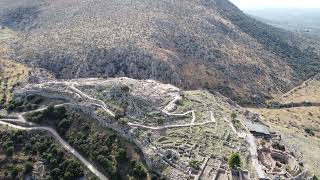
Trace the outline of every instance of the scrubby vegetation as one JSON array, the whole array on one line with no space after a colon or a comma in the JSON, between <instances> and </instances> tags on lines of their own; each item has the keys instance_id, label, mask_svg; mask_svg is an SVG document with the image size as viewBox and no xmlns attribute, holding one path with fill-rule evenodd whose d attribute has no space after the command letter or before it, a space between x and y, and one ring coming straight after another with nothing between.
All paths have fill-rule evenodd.
<instances>
[{"instance_id":1,"label":"scrubby vegetation","mask_svg":"<svg viewBox=\"0 0 320 180\"><path fill-rule=\"evenodd\" d=\"M70 179L70 180L84 176L86 172L80 162L70 155L65 153L65 151L57 144L56 144L54 139L48 135L43 133L7 130L0 130L0 179L22 179L25 177L29 176L33 173L37 178L54 179ZM44 164L45 171L41 171L41 168L34 164Z\"/></svg>"},{"instance_id":2,"label":"scrubby vegetation","mask_svg":"<svg viewBox=\"0 0 320 180\"><path fill-rule=\"evenodd\" d=\"M317 103L308 102L290 103L285 104L275 101L271 101L267 103L267 108L274 109L290 108L297 107L308 107L312 106Z\"/></svg>"},{"instance_id":3,"label":"scrubby vegetation","mask_svg":"<svg viewBox=\"0 0 320 180\"><path fill-rule=\"evenodd\" d=\"M191 160L189 163L190 166L196 170L199 170L200 168L201 162L200 162L196 160Z\"/></svg>"},{"instance_id":4,"label":"scrubby vegetation","mask_svg":"<svg viewBox=\"0 0 320 180\"><path fill-rule=\"evenodd\" d=\"M156 1L132 1L124 0L120 3L111 3L111 1L95 1L92 6L86 7L86 3L71 1L69 7L59 1L51 1L43 4L39 0L30 2L18 3L22 0L5 0L0 3L0 23L20 32L22 38L13 44L13 56L19 61L38 65L54 73L60 78L89 77L104 77L125 76L140 79L146 79L150 78L179 85L191 89L200 87L212 90L216 90L242 103L259 104L269 97L273 91L279 92L295 84L297 79L302 80L320 70L319 58L312 50L303 50L299 48L299 39L289 33L269 26L253 19L243 13L226 0L208 1ZM111 9L126 9L126 11L111 12ZM74 9L79 9L77 16L73 16ZM87 17L96 17L94 22ZM40 25L34 29L34 24ZM46 9L45 12L38 9Z\"/></svg>"},{"instance_id":5,"label":"scrubby vegetation","mask_svg":"<svg viewBox=\"0 0 320 180\"><path fill-rule=\"evenodd\" d=\"M47 123L55 127L59 133L60 134L64 135L69 127L70 127L73 118L78 118L78 115L75 113L67 113L67 111L65 107L61 106L59 107L49 106L49 107L42 111L35 112L27 114L26 116L27 120L33 122L42 124L43 123Z\"/></svg>"},{"instance_id":6,"label":"scrubby vegetation","mask_svg":"<svg viewBox=\"0 0 320 180\"><path fill-rule=\"evenodd\" d=\"M305 41L292 33L263 23L253 18L249 17L245 14L239 11L234 5L227 1L223 0L216 0L217 4L221 13L229 19L244 32L248 34L253 38L254 38L262 45L267 49L277 55L281 56L286 63L294 70L296 74L300 75L305 80L320 71L320 64L319 57L316 53L316 51L311 51L306 49L302 46L306 46Z\"/></svg>"},{"instance_id":7,"label":"scrubby vegetation","mask_svg":"<svg viewBox=\"0 0 320 180\"><path fill-rule=\"evenodd\" d=\"M6 109L10 112L15 111L19 112L23 112L37 109L42 101L43 101L43 98L38 96L30 95L20 99L21 98L17 99L10 100L6 106Z\"/></svg>"},{"instance_id":8,"label":"scrubby vegetation","mask_svg":"<svg viewBox=\"0 0 320 180\"><path fill-rule=\"evenodd\" d=\"M143 164L137 159L138 153L133 156L132 152L128 153L128 146L132 149L125 140L120 138L113 132L102 129L95 125L92 119L88 121L85 116L74 112L69 112L64 106L57 107L51 106L43 111L35 112L26 116L29 121L53 126L64 138L68 142L80 152L95 163L112 179L129 179L129 177L138 179L147 178L147 171Z\"/></svg>"},{"instance_id":9,"label":"scrubby vegetation","mask_svg":"<svg viewBox=\"0 0 320 180\"><path fill-rule=\"evenodd\" d=\"M311 128L305 128L305 132L310 135L313 136L315 135L314 130Z\"/></svg>"},{"instance_id":10,"label":"scrubby vegetation","mask_svg":"<svg viewBox=\"0 0 320 180\"><path fill-rule=\"evenodd\" d=\"M234 112L232 112L230 116L231 116L232 120L235 120L237 118L237 114Z\"/></svg>"},{"instance_id":11,"label":"scrubby vegetation","mask_svg":"<svg viewBox=\"0 0 320 180\"><path fill-rule=\"evenodd\" d=\"M11 61L1 59L1 56L0 59L0 109L1 109L7 106L8 104L12 99L13 91L15 87L19 85L19 81L22 81L29 73L29 72L28 68L23 65L15 63Z\"/></svg>"}]
</instances>

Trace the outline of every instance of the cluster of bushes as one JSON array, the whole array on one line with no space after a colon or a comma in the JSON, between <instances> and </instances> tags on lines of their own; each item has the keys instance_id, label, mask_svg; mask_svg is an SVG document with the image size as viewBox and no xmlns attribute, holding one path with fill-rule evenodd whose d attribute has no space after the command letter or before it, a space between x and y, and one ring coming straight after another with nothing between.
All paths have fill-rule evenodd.
<instances>
[{"instance_id":1,"label":"cluster of bushes","mask_svg":"<svg viewBox=\"0 0 320 180\"><path fill-rule=\"evenodd\" d=\"M0 109L2 109L6 107L6 101L7 97L5 93L1 90L0 91L0 95L3 95L1 96L3 97L0 96Z\"/></svg>"},{"instance_id":2,"label":"cluster of bushes","mask_svg":"<svg viewBox=\"0 0 320 180\"><path fill-rule=\"evenodd\" d=\"M130 163L130 172L129 170L130 175L134 176L135 177L141 178L145 178L147 175L146 171L141 163L142 162L132 161Z\"/></svg>"},{"instance_id":3,"label":"cluster of bushes","mask_svg":"<svg viewBox=\"0 0 320 180\"><path fill-rule=\"evenodd\" d=\"M33 110L37 109L39 106L39 105L43 100L42 98L37 96L31 95L29 95L22 99L11 100L7 105L6 108L9 111L16 111L21 112Z\"/></svg>"},{"instance_id":4,"label":"cluster of bushes","mask_svg":"<svg viewBox=\"0 0 320 180\"><path fill-rule=\"evenodd\" d=\"M314 130L310 128L305 128L305 132L310 135L313 136L315 136Z\"/></svg>"},{"instance_id":5,"label":"cluster of bushes","mask_svg":"<svg viewBox=\"0 0 320 180\"><path fill-rule=\"evenodd\" d=\"M10 178L8 176L10 175L11 179L22 179L23 176L30 174L33 170L33 163L39 159L43 160L47 171L49 175L45 179L74 179L84 176L82 165L78 161L71 157L66 156L62 148L55 144L54 139L42 133L40 134L34 132L18 131L14 131L10 132L6 131L0 131L0 153L5 152L6 156L6 160L7 164L3 165L0 171L4 171L3 174L7 177L0 177L0 179ZM28 157L26 161L24 158L17 161L16 158L20 158L21 153ZM15 154L19 154L19 157L12 158Z\"/></svg>"},{"instance_id":6,"label":"cluster of bushes","mask_svg":"<svg viewBox=\"0 0 320 180\"><path fill-rule=\"evenodd\" d=\"M61 135L64 135L72 123L72 119L78 118L80 115L76 113L68 113L65 107L61 106L58 107L50 106L45 109L46 110L31 113L26 115L26 119L29 121L37 123L45 123L54 126Z\"/></svg>"},{"instance_id":7,"label":"cluster of bushes","mask_svg":"<svg viewBox=\"0 0 320 180\"><path fill-rule=\"evenodd\" d=\"M236 169L240 167L241 167L241 161L240 154L238 153L232 153L229 158L228 161L229 167L232 169Z\"/></svg>"},{"instance_id":8,"label":"cluster of bushes","mask_svg":"<svg viewBox=\"0 0 320 180\"><path fill-rule=\"evenodd\" d=\"M279 150L284 151L286 150L284 145L282 144L279 143L281 142L275 141L273 142L272 143L272 147Z\"/></svg>"},{"instance_id":9,"label":"cluster of bushes","mask_svg":"<svg viewBox=\"0 0 320 180\"><path fill-rule=\"evenodd\" d=\"M234 112L232 112L230 116L232 120L235 120L237 118L237 114Z\"/></svg>"},{"instance_id":10,"label":"cluster of bushes","mask_svg":"<svg viewBox=\"0 0 320 180\"><path fill-rule=\"evenodd\" d=\"M309 107L307 106L311 106L314 105L310 102L294 103L283 104L279 102L271 101L273 102L268 102L267 104L267 108L272 109L278 109L289 108L302 106Z\"/></svg>"},{"instance_id":11,"label":"cluster of bushes","mask_svg":"<svg viewBox=\"0 0 320 180\"><path fill-rule=\"evenodd\" d=\"M191 160L189 163L189 164L193 169L198 170L200 169L201 162L200 162L196 160Z\"/></svg>"},{"instance_id":12,"label":"cluster of bushes","mask_svg":"<svg viewBox=\"0 0 320 180\"><path fill-rule=\"evenodd\" d=\"M113 132L99 131L94 125L94 123L89 121L78 113L67 111L66 107L60 106L58 107L50 106L43 111L36 112L26 115L27 120L33 122L44 124L42 123L48 124L54 127L64 139L84 155L103 168L112 179L121 179L121 176L130 175L136 177L145 177L147 174L145 169L141 163L132 161L127 157L127 153L120 140Z\"/></svg>"},{"instance_id":13,"label":"cluster of bushes","mask_svg":"<svg viewBox=\"0 0 320 180\"><path fill-rule=\"evenodd\" d=\"M101 131L97 131L88 124L78 119L76 122L79 130L77 131L72 130L67 133L66 136L67 141L73 146L78 148L79 151L101 166L112 179L122 179L121 176L126 175L130 175L134 177L142 178L146 177L147 173L144 167L140 162L132 161L127 157L127 153L125 149L121 144L120 139L116 135L108 133Z\"/></svg>"}]
</instances>

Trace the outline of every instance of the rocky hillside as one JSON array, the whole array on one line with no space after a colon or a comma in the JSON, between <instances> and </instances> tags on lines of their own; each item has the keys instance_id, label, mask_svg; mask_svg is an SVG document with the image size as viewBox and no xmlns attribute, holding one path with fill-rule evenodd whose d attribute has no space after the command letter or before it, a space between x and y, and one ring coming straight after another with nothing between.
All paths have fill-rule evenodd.
<instances>
[{"instance_id":1,"label":"rocky hillside","mask_svg":"<svg viewBox=\"0 0 320 180\"><path fill-rule=\"evenodd\" d=\"M124 0L120 1L111 0L0 0L0 25L10 28L20 34L12 43L12 57L18 61L48 69L59 78L93 77L112 76L125 76L141 79L151 78L170 83L189 89L193 89L201 87L219 91L226 95L243 103L260 103L265 99L273 95L287 90L298 84L320 70L320 63L319 58L314 52L305 50L298 44L299 40L289 33L262 23L248 17L227 0Z\"/></svg>"}]
</instances>

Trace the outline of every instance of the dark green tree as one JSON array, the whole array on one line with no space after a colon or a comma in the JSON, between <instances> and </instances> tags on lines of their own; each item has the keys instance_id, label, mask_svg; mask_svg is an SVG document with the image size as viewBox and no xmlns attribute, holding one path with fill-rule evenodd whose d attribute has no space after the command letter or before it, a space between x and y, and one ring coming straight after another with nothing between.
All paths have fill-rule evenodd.
<instances>
[{"instance_id":1,"label":"dark green tree","mask_svg":"<svg viewBox=\"0 0 320 180\"><path fill-rule=\"evenodd\" d=\"M234 112L232 112L231 115L230 115L233 120L237 118L237 114Z\"/></svg>"},{"instance_id":2,"label":"dark green tree","mask_svg":"<svg viewBox=\"0 0 320 180\"><path fill-rule=\"evenodd\" d=\"M51 171L50 175L55 179L59 179L58 178L61 174L61 170L59 168L55 168Z\"/></svg>"},{"instance_id":3,"label":"dark green tree","mask_svg":"<svg viewBox=\"0 0 320 180\"><path fill-rule=\"evenodd\" d=\"M116 160L120 162L122 162L126 160L127 160L126 154L127 156L126 152L123 148L119 148L116 153Z\"/></svg>"},{"instance_id":4,"label":"dark green tree","mask_svg":"<svg viewBox=\"0 0 320 180\"><path fill-rule=\"evenodd\" d=\"M14 179L18 176L19 172L18 168L15 166L11 169L11 177Z\"/></svg>"},{"instance_id":5,"label":"dark green tree","mask_svg":"<svg viewBox=\"0 0 320 180\"><path fill-rule=\"evenodd\" d=\"M33 165L32 162L28 161L27 161L24 166L25 168L24 173L27 174L31 173L33 169Z\"/></svg>"},{"instance_id":6,"label":"dark green tree","mask_svg":"<svg viewBox=\"0 0 320 180\"><path fill-rule=\"evenodd\" d=\"M9 158L10 157L13 155L14 150L15 149L11 146L7 148L6 150L6 154Z\"/></svg>"},{"instance_id":7,"label":"dark green tree","mask_svg":"<svg viewBox=\"0 0 320 180\"><path fill-rule=\"evenodd\" d=\"M78 161L76 161L73 159L69 159L64 162L65 164L65 177L67 173L68 174L67 178L72 177L74 179L78 177L84 176L83 175L83 171L81 165Z\"/></svg>"},{"instance_id":8,"label":"dark green tree","mask_svg":"<svg viewBox=\"0 0 320 180\"><path fill-rule=\"evenodd\" d=\"M241 167L241 161L240 154L238 153L232 153L228 161L229 166L231 169L235 169Z\"/></svg>"},{"instance_id":9,"label":"dark green tree","mask_svg":"<svg viewBox=\"0 0 320 180\"><path fill-rule=\"evenodd\" d=\"M131 164L131 169L130 171L131 175L135 176L136 177L143 178L147 176L146 170L145 170L143 166L140 162L132 161Z\"/></svg>"}]
</instances>

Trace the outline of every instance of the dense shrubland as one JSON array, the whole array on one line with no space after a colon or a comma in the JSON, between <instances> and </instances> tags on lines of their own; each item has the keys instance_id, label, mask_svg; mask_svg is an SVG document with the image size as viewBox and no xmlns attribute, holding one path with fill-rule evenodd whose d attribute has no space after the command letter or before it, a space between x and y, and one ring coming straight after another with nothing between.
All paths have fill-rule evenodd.
<instances>
[{"instance_id":1,"label":"dense shrubland","mask_svg":"<svg viewBox=\"0 0 320 180\"><path fill-rule=\"evenodd\" d=\"M10 112L15 111L19 112L23 112L37 109L43 101L43 98L38 96L30 95L29 95L22 98L16 99L14 99L8 102L9 103L5 106L8 111Z\"/></svg>"},{"instance_id":2,"label":"dense shrubland","mask_svg":"<svg viewBox=\"0 0 320 180\"><path fill-rule=\"evenodd\" d=\"M44 133L30 132L22 131L4 130L0 130L0 179L21 179L30 175L34 169L33 164L40 161L44 164L45 168L45 172L44 177L50 179L73 179L85 176L85 171L83 167L80 162L70 155L66 154L66 152L57 144L53 138L48 135Z\"/></svg>"},{"instance_id":3,"label":"dense shrubland","mask_svg":"<svg viewBox=\"0 0 320 180\"><path fill-rule=\"evenodd\" d=\"M129 177L139 179L143 179L147 178L147 170L139 159L133 158L132 154L128 154L127 146L133 148L123 139L122 139L113 132L102 129L96 126L92 119L78 113L68 111L65 107L62 106L58 107L50 106L43 111L36 112L26 115L26 118L30 121L42 124L50 125L57 129L58 133L63 136L70 145L74 147L86 157L94 162L112 179L128 179Z\"/></svg>"}]
</instances>

